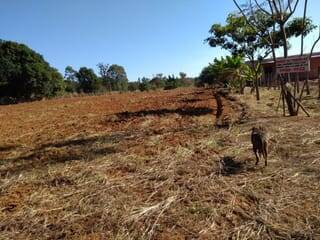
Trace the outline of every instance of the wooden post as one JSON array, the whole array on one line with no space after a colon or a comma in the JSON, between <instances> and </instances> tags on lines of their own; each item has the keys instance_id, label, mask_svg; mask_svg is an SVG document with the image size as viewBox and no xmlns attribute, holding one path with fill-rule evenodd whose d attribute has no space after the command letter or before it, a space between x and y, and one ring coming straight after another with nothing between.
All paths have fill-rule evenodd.
<instances>
[{"instance_id":1,"label":"wooden post","mask_svg":"<svg viewBox=\"0 0 320 240\"><path fill-rule=\"evenodd\" d=\"M300 78L299 80L300 75L298 72L296 75L296 81L297 89L297 93L301 92L300 91L300 83L299 85L300 81L299 82Z\"/></svg>"},{"instance_id":2,"label":"wooden post","mask_svg":"<svg viewBox=\"0 0 320 240\"><path fill-rule=\"evenodd\" d=\"M305 82L304 81L300 94L298 101L299 99L299 102L301 102L304 90L305 86ZM298 115L299 109L299 104L297 107L297 111L296 109Z\"/></svg>"},{"instance_id":3,"label":"wooden post","mask_svg":"<svg viewBox=\"0 0 320 240\"><path fill-rule=\"evenodd\" d=\"M288 98L290 98L290 102L291 101L295 102L298 106L298 108L295 112L295 108L293 109L292 110L295 115L291 115L292 116L294 116L298 115L298 111L300 106L301 108L304 112L305 112L308 117L310 117L310 115L307 110L306 110L302 104L297 98L293 96L291 91L292 89L292 85L288 84L288 85L287 84L283 85L283 88L286 100ZM288 107L289 113L291 114L290 111L289 107ZM288 106L291 105L290 104L288 104ZM288 101L286 102L290 103Z\"/></svg>"},{"instance_id":4,"label":"wooden post","mask_svg":"<svg viewBox=\"0 0 320 240\"><path fill-rule=\"evenodd\" d=\"M319 75L318 84L318 99L320 99L320 77Z\"/></svg>"},{"instance_id":5,"label":"wooden post","mask_svg":"<svg viewBox=\"0 0 320 240\"><path fill-rule=\"evenodd\" d=\"M276 111L277 112L278 112L281 102L282 96L282 92L281 90L279 97L277 106Z\"/></svg>"},{"instance_id":6,"label":"wooden post","mask_svg":"<svg viewBox=\"0 0 320 240\"><path fill-rule=\"evenodd\" d=\"M271 89L272 83L272 73L267 74L269 75L268 81L269 89Z\"/></svg>"},{"instance_id":7,"label":"wooden post","mask_svg":"<svg viewBox=\"0 0 320 240\"><path fill-rule=\"evenodd\" d=\"M281 86L281 92L282 100L283 112L283 116L287 115L286 114L285 107L285 100L284 91L282 87L282 84Z\"/></svg>"},{"instance_id":8,"label":"wooden post","mask_svg":"<svg viewBox=\"0 0 320 240\"><path fill-rule=\"evenodd\" d=\"M291 83L291 74L289 72L287 76L288 76L288 82Z\"/></svg>"},{"instance_id":9,"label":"wooden post","mask_svg":"<svg viewBox=\"0 0 320 240\"><path fill-rule=\"evenodd\" d=\"M283 92L284 98L286 102L288 110L290 116L296 116L297 114L296 110L294 109L291 95L288 93L289 91L286 86L285 83L285 78L284 80L283 75L280 75L280 78L281 88Z\"/></svg>"},{"instance_id":10,"label":"wooden post","mask_svg":"<svg viewBox=\"0 0 320 240\"><path fill-rule=\"evenodd\" d=\"M310 95L309 78L309 70L306 74L306 81L305 79L306 85L306 89L307 95Z\"/></svg>"},{"instance_id":11,"label":"wooden post","mask_svg":"<svg viewBox=\"0 0 320 240\"><path fill-rule=\"evenodd\" d=\"M318 69L318 99L320 99L320 66Z\"/></svg>"},{"instance_id":12,"label":"wooden post","mask_svg":"<svg viewBox=\"0 0 320 240\"><path fill-rule=\"evenodd\" d=\"M263 83L261 75L259 78L259 87L263 86Z\"/></svg>"},{"instance_id":13,"label":"wooden post","mask_svg":"<svg viewBox=\"0 0 320 240\"><path fill-rule=\"evenodd\" d=\"M290 91L287 91L287 92L297 104L299 107L298 106L297 112L297 114L300 106L301 108L304 112L305 112L308 117L310 117L310 115L306 109L304 107L300 101L293 96L292 95Z\"/></svg>"},{"instance_id":14,"label":"wooden post","mask_svg":"<svg viewBox=\"0 0 320 240\"><path fill-rule=\"evenodd\" d=\"M300 93L299 100L300 101L301 101L303 94L306 83L304 82Z\"/></svg>"},{"instance_id":15,"label":"wooden post","mask_svg":"<svg viewBox=\"0 0 320 240\"><path fill-rule=\"evenodd\" d=\"M295 98L297 95L297 87L298 89L297 82L297 73L293 76L295 76L294 89L293 93ZM293 108L296 109L296 102L293 103Z\"/></svg>"}]
</instances>

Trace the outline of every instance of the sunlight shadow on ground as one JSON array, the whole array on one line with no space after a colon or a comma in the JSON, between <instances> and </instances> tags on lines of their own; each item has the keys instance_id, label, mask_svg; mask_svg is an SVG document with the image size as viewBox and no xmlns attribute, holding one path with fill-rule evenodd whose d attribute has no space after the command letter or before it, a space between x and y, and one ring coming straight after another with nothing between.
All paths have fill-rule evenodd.
<instances>
[{"instance_id":1,"label":"sunlight shadow on ground","mask_svg":"<svg viewBox=\"0 0 320 240\"><path fill-rule=\"evenodd\" d=\"M119 119L119 121L124 121L133 118L149 116L149 115L162 116L172 114L178 114L182 116L200 116L214 113L213 109L204 107L198 107L196 108L188 108L168 109L147 110L143 110L135 112L129 112L127 111L116 114L116 115Z\"/></svg>"}]
</instances>

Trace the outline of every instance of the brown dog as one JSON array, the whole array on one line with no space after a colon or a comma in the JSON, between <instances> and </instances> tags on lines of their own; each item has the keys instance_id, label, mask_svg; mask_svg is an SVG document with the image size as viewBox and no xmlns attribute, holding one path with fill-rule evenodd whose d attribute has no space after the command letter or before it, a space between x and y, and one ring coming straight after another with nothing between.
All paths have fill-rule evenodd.
<instances>
[{"instance_id":1,"label":"brown dog","mask_svg":"<svg viewBox=\"0 0 320 240\"><path fill-rule=\"evenodd\" d=\"M253 151L256 157L256 164L257 166L262 155L264 157L265 161L265 166L267 166L268 147L267 138L267 133L266 129L260 126L258 127L253 127L252 130L251 136L251 140L253 147Z\"/></svg>"}]
</instances>

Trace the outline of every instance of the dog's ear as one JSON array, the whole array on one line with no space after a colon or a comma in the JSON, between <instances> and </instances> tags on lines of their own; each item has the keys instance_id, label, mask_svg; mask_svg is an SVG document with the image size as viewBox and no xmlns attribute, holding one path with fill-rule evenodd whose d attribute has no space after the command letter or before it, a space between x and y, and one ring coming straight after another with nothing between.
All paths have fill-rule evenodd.
<instances>
[{"instance_id":1,"label":"dog's ear","mask_svg":"<svg viewBox=\"0 0 320 240\"><path fill-rule=\"evenodd\" d=\"M260 125L259 128L259 130L264 132L265 130L266 132L266 128L264 126Z\"/></svg>"}]
</instances>

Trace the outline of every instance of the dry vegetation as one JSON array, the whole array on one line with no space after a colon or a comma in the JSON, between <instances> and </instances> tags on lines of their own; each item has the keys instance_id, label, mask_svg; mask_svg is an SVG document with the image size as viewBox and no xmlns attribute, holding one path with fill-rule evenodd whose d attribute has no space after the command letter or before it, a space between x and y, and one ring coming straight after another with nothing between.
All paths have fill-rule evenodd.
<instances>
[{"instance_id":1,"label":"dry vegetation","mask_svg":"<svg viewBox=\"0 0 320 240\"><path fill-rule=\"evenodd\" d=\"M222 98L223 107L222 120L231 126L219 129L215 127L217 106L212 89L181 89L167 92L134 93L63 99L0 107L0 239L244 239L320 239L320 135L319 120L320 106L318 99L308 98L304 102L312 111L312 117L281 117L281 112L275 113L278 91L262 91L262 101L258 104L249 93L234 100ZM257 123L264 123L270 131L271 154L268 167L254 166L255 160L250 148L250 128ZM247 105L248 116L244 119L244 104Z\"/></svg>"}]
</instances>

